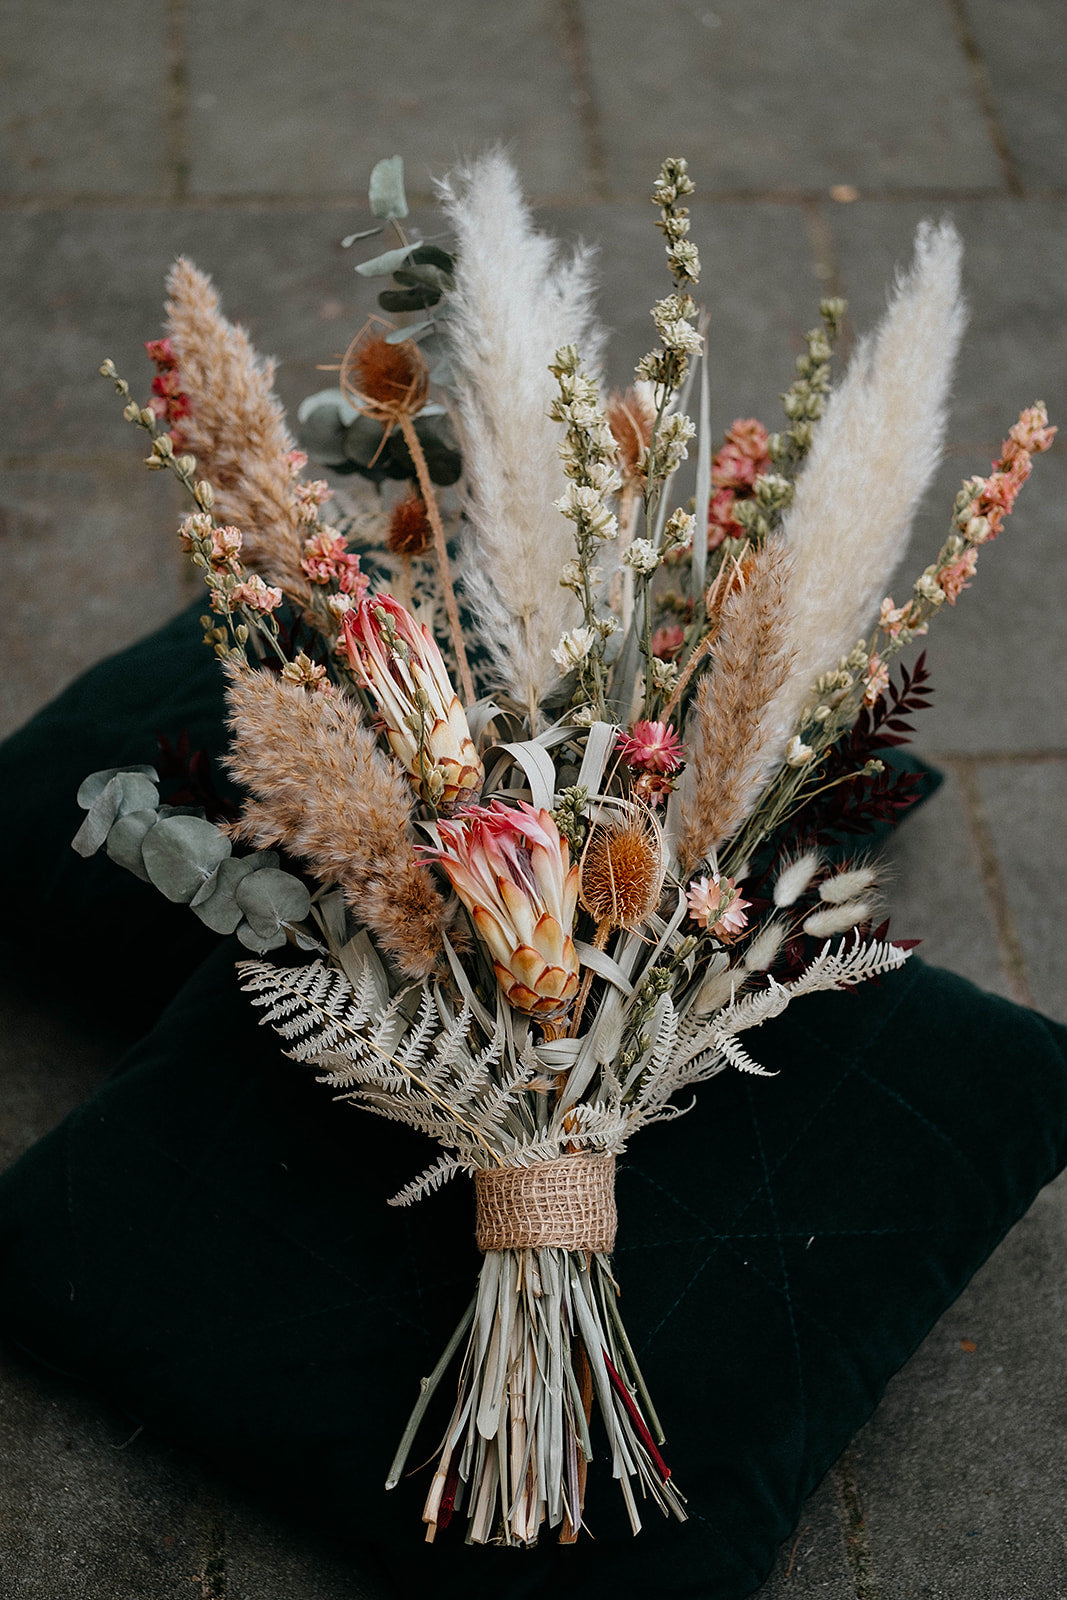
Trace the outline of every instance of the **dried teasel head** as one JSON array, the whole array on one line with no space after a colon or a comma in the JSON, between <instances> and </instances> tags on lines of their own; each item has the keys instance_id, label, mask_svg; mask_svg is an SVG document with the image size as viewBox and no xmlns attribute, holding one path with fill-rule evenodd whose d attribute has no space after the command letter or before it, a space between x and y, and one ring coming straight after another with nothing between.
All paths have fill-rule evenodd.
<instances>
[{"instance_id":1,"label":"dried teasel head","mask_svg":"<svg viewBox=\"0 0 1067 1600\"><path fill-rule=\"evenodd\" d=\"M414 492L395 503L390 513L386 533L386 546L393 555L412 556L420 555L432 548L433 536L424 500L418 493Z\"/></svg>"},{"instance_id":2,"label":"dried teasel head","mask_svg":"<svg viewBox=\"0 0 1067 1600\"><path fill-rule=\"evenodd\" d=\"M397 343L389 343L384 335L391 330L390 325L372 317L345 351L340 370L340 387L347 400L361 413L387 425L395 424L403 416L414 416L424 405L428 390L428 371L425 361L414 342L407 340Z\"/></svg>"},{"instance_id":3,"label":"dried teasel head","mask_svg":"<svg viewBox=\"0 0 1067 1600\"><path fill-rule=\"evenodd\" d=\"M656 909L662 894L665 872L663 841L660 825L648 809L634 803L617 802L619 815L606 815L603 809L591 828L579 862L579 902L597 923L597 943L602 943L614 928L637 929Z\"/></svg>"}]
</instances>

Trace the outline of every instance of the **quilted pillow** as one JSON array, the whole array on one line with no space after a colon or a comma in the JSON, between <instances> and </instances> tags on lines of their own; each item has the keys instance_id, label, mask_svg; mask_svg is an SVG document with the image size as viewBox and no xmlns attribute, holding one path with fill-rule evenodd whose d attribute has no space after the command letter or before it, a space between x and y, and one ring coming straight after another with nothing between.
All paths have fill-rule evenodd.
<instances>
[{"instance_id":1,"label":"quilted pillow","mask_svg":"<svg viewBox=\"0 0 1067 1600\"><path fill-rule=\"evenodd\" d=\"M344 1106L279 1053L236 986L227 945L200 969L112 1079L0 1180L0 1325L28 1351L97 1385L149 1426L354 1540L381 1540L400 1595L424 1583L442 1598L488 1592L507 1597L598 1592L737 1600L759 1586L812 1489L875 1406L887 1382L1067 1155L1067 1030L918 961L854 994L808 997L748 1040L775 1080L723 1076L698 1091L696 1107L676 1124L643 1132L619 1166L617 1272L625 1296L627 1324L668 1434L666 1453L691 1514L684 1528L650 1513L645 1530L632 1540L605 1460L589 1477L588 1518L597 1542L525 1553L470 1547L443 1534L430 1550L420 1543L424 1474L385 1494L382 1480L411 1403L471 1293L477 1268L469 1188L461 1180L412 1211L389 1210L383 1202L427 1157L420 1139Z\"/></svg>"}]
</instances>

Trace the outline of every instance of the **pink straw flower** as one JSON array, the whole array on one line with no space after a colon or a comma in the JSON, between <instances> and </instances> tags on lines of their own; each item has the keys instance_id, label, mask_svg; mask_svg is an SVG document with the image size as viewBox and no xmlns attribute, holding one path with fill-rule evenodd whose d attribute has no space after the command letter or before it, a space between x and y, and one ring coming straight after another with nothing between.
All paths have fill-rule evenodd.
<instances>
[{"instance_id":1,"label":"pink straw flower","mask_svg":"<svg viewBox=\"0 0 1067 1600\"><path fill-rule=\"evenodd\" d=\"M421 797L439 807L453 807L479 791L484 780L484 770L472 740L464 711L452 685L439 650L431 635L390 595L362 596L343 615L342 649L358 677L373 696L383 720L388 743L411 777Z\"/></svg>"},{"instance_id":2,"label":"pink straw flower","mask_svg":"<svg viewBox=\"0 0 1067 1600\"><path fill-rule=\"evenodd\" d=\"M652 654L659 659L672 660L678 656L684 644L684 632L679 624L667 624L656 630L651 639Z\"/></svg>"},{"instance_id":3,"label":"pink straw flower","mask_svg":"<svg viewBox=\"0 0 1067 1600\"><path fill-rule=\"evenodd\" d=\"M455 821L438 823L439 850L425 849L425 858L440 863L470 914L477 933L488 948L498 984L513 1009L549 1022L564 1013L578 991L578 961L571 936L578 894L578 866L570 864L568 848L549 812L521 802L514 808L495 800L490 807L470 806Z\"/></svg>"},{"instance_id":4,"label":"pink straw flower","mask_svg":"<svg viewBox=\"0 0 1067 1600\"><path fill-rule=\"evenodd\" d=\"M342 592L361 598L369 587L369 580L360 570L359 555L348 552L344 538L324 529L305 541L305 555L301 562L302 571L314 584L325 585L336 581Z\"/></svg>"},{"instance_id":5,"label":"pink straw flower","mask_svg":"<svg viewBox=\"0 0 1067 1600\"><path fill-rule=\"evenodd\" d=\"M977 549L967 549L958 560L942 569L938 574L937 580L949 603L954 605L962 590L971 586L966 580L975 574L977 559Z\"/></svg>"},{"instance_id":6,"label":"pink straw flower","mask_svg":"<svg viewBox=\"0 0 1067 1600\"><path fill-rule=\"evenodd\" d=\"M662 722L638 721L629 735L620 733L616 747L631 770L660 774L668 774L678 771L683 764L683 746L673 727Z\"/></svg>"},{"instance_id":7,"label":"pink straw flower","mask_svg":"<svg viewBox=\"0 0 1067 1600\"><path fill-rule=\"evenodd\" d=\"M868 706L874 706L889 686L889 670L878 654L874 653L870 658L868 666L868 675L865 681L863 703Z\"/></svg>"},{"instance_id":8,"label":"pink straw flower","mask_svg":"<svg viewBox=\"0 0 1067 1600\"><path fill-rule=\"evenodd\" d=\"M258 575L253 574L229 591L227 598L230 611L236 609L239 605L264 614L269 613L281 605L283 598L282 589L267 585Z\"/></svg>"},{"instance_id":9,"label":"pink straw flower","mask_svg":"<svg viewBox=\"0 0 1067 1600\"><path fill-rule=\"evenodd\" d=\"M710 881L706 875L692 881L687 891L690 916L722 942L729 942L744 930L748 923L747 910L752 904L741 897L739 889L731 878L714 873Z\"/></svg>"}]
</instances>

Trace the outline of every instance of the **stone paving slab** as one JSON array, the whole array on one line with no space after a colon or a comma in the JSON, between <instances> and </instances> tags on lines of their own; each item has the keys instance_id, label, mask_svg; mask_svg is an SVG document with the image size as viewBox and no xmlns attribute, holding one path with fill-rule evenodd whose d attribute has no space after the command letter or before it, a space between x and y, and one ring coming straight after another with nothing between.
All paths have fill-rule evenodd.
<instances>
[{"instance_id":1,"label":"stone paving slab","mask_svg":"<svg viewBox=\"0 0 1067 1600\"><path fill-rule=\"evenodd\" d=\"M384 3L352 5L349 0L315 0L313 27L302 8L262 4L260 0L192 0L188 6L190 185L193 194L342 194L346 189L366 194L366 176L376 160L399 152L408 162L413 192L429 193L429 173L499 140L514 141L523 180L534 193L576 193L589 189L562 8L547 0L466 0L462 7L418 4L406 12Z\"/></svg>"},{"instance_id":2,"label":"stone paving slab","mask_svg":"<svg viewBox=\"0 0 1067 1600\"><path fill-rule=\"evenodd\" d=\"M18 600L5 619L3 638L6 670L0 679L0 736L11 731L90 665L162 624L186 601L188 573L176 550L177 502L171 487L143 469L136 454L116 472L39 467L5 472L0 487L0 549L5 585ZM108 396L101 380L99 397L107 406Z\"/></svg>"},{"instance_id":3,"label":"stone paving slab","mask_svg":"<svg viewBox=\"0 0 1067 1600\"><path fill-rule=\"evenodd\" d=\"M1061 1425L1067 1403L1067 1367L1063 1361L1064 1261L1067 1250L1067 1178L1046 1189L890 1387L881 1405L852 1447L881 1600L1051 1600L1067 1591L1067 1516L1063 1494Z\"/></svg>"},{"instance_id":4,"label":"stone paving slab","mask_svg":"<svg viewBox=\"0 0 1067 1600\"><path fill-rule=\"evenodd\" d=\"M667 154L685 155L702 191L821 191L843 183L870 190L930 185L981 188L998 185L1000 176L947 7L922 0L834 0L814 6L784 6L772 0L666 0L653 9L644 0L582 1L581 12L587 34L595 106L601 120L611 193L642 190Z\"/></svg>"},{"instance_id":5,"label":"stone paving slab","mask_svg":"<svg viewBox=\"0 0 1067 1600\"><path fill-rule=\"evenodd\" d=\"M166 6L146 6L132 0L47 0L44 6L29 0L6 0L0 12L0 100L4 108L0 124L0 196L93 194L123 196L167 193L170 189L165 116L168 71ZM47 69L42 71L42 42L47 35Z\"/></svg>"},{"instance_id":6,"label":"stone paving slab","mask_svg":"<svg viewBox=\"0 0 1067 1600\"><path fill-rule=\"evenodd\" d=\"M988 79L994 104L1005 135L1011 163L1025 187L1064 187L1067 144L1067 9L1038 0L1014 0L1009 11L1000 0L966 0L966 15Z\"/></svg>"},{"instance_id":7,"label":"stone paving slab","mask_svg":"<svg viewBox=\"0 0 1067 1600\"><path fill-rule=\"evenodd\" d=\"M1017 925L1034 1005L1056 1018L1067 1017L1067 951L1064 939L1064 909L1067 897L1067 762L1014 763L1009 766L979 766L978 779L984 809L1004 879L1008 903Z\"/></svg>"}]
</instances>

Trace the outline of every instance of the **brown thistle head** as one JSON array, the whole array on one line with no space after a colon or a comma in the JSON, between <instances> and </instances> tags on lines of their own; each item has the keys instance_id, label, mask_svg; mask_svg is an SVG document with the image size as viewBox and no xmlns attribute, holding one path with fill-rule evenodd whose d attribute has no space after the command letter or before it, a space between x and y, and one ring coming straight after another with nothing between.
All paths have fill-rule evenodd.
<instances>
[{"instance_id":1,"label":"brown thistle head","mask_svg":"<svg viewBox=\"0 0 1067 1600\"><path fill-rule=\"evenodd\" d=\"M432 547L433 536L425 504L420 494L413 492L395 503L390 513L386 534L386 546L393 555L411 556L420 555Z\"/></svg>"},{"instance_id":2,"label":"brown thistle head","mask_svg":"<svg viewBox=\"0 0 1067 1600\"><path fill-rule=\"evenodd\" d=\"M644 807L629 802L617 817L603 816L593 824L579 862L579 902L596 922L598 942L615 928L635 929L655 911L661 897L665 873L661 830L654 816Z\"/></svg>"},{"instance_id":3,"label":"brown thistle head","mask_svg":"<svg viewBox=\"0 0 1067 1600\"><path fill-rule=\"evenodd\" d=\"M413 416L423 407L428 391L428 372L426 364L416 345L410 339L396 344L387 342L385 333L392 330L388 325L373 317L365 325L346 350L340 368L340 387L347 400L361 413L385 424L394 424L404 415Z\"/></svg>"}]
</instances>

